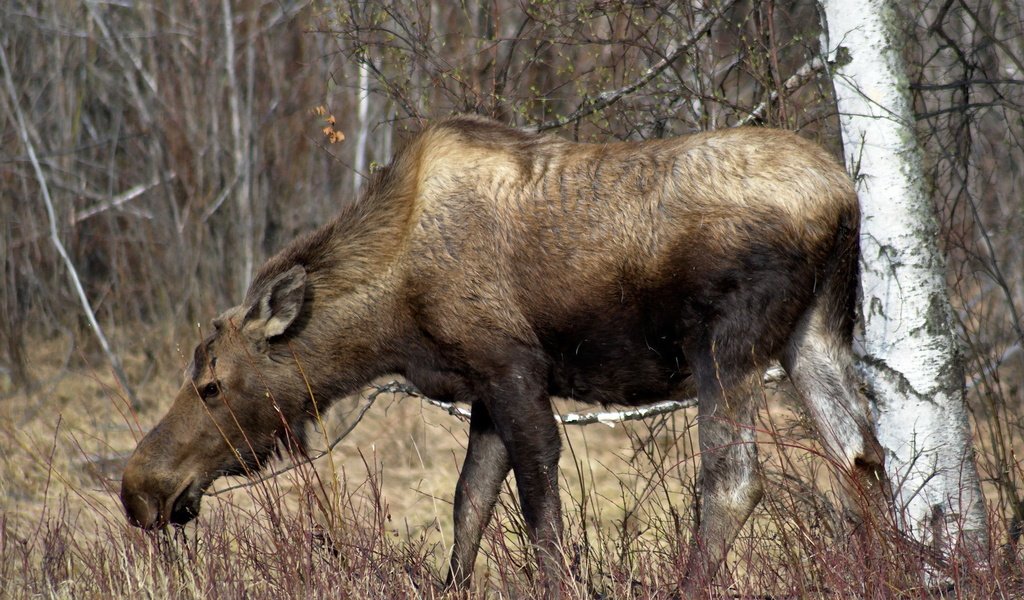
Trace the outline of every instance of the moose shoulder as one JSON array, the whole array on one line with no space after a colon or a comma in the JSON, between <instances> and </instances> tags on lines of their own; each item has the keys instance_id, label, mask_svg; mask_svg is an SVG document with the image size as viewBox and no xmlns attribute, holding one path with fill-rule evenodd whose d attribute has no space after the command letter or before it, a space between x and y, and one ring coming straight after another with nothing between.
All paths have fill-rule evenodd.
<instances>
[{"instance_id":1,"label":"moose shoulder","mask_svg":"<svg viewBox=\"0 0 1024 600\"><path fill-rule=\"evenodd\" d=\"M847 508L863 518L864 494L886 501L882 454L851 374L851 347L858 254L859 203L843 169L821 149L791 133L766 129L736 129L640 143L574 144L549 135L526 133L477 117L456 117L427 126L376 175L363 196L318 230L291 243L260 268L243 302L214 320L215 332L197 347L192 367L168 414L139 444L124 473L121 496L131 523L151 529L195 517L203 492L216 477L259 469L282 436L299 436L314 412L309 391L321 404L352 393L382 374L402 374L429 396L472 404L469 446L455 495L455 534L448 583L466 585L501 483L513 470L523 511L537 553L541 586L556 594L561 573L561 513L556 476L561 440L549 399L554 395L595 403L640 404L698 392L702 495L685 587L701 586L712 576L762 493L751 426L756 409L748 389L769 362L779 359L815 420L826 450L845 471Z\"/></svg>"}]
</instances>

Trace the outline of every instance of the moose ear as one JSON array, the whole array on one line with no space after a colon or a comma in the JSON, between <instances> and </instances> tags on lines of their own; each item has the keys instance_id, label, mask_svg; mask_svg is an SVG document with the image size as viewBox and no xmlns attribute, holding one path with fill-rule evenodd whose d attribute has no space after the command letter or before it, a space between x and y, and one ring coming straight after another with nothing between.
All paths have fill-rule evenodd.
<instances>
[{"instance_id":1,"label":"moose ear","mask_svg":"<svg viewBox=\"0 0 1024 600\"><path fill-rule=\"evenodd\" d=\"M247 311L243 327L250 328L264 339L268 339L284 333L300 313L304 301L306 274L305 269L300 265L296 265L278 275L265 286Z\"/></svg>"}]
</instances>

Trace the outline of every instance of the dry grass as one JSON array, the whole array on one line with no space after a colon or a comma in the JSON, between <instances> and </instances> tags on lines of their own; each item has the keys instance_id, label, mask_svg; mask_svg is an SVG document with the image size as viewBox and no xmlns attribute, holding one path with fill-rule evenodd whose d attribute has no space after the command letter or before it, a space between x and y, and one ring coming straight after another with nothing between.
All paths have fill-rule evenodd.
<instances>
[{"instance_id":1,"label":"dry grass","mask_svg":"<svg viewBox=\"0 0 1024 600\"><path fill-rule=\"evenodd\" d=\"M629 2L532 3L526 20L521 2L462 3L458 10L435 0L384 3L235 0L231 2L0 2L0 22L16 94L0 94L0 259L5 265L0 286L0 597L437 597L451 532L450 501L466 438L465 424L410 399L382 399L332 458L269 483L207 498L201 518L173 540L128 528L115 494L124 458L168 405L182 362L171 339L189 346L193 336L156 324L204 320L239 297L255 263L353 199L363 177L351 166L385 161L416 120L458 111L481 112L523 125L550 120L636 79L680 39L713 3ZM1013 78L1024 56L1023 22L1013 3L906 2L908 67L964 352L977 452L997 543L1005 540L1009 518L1024 520L1020 464L1024 369L1020 190L1024 181L1020 82ZM563 467L567 565L576 576L570 596L671 597L684 566L691 526L695 457L687 413L613 430L600 425L567 431ZM595 140L652 138L735 123L759 107L762 123L794 129L836 147L837 118L824 71L790 93L778 86L818 53L817 3L738 2L686 63L560 135ZM711 595L731 597L927 597L930 592L907 573L919 573L919 552L895 540L860 548L832 502L829 471L783 396L764 403L761 438L768 495L741 536ZM16 133L13 105L23 109L56 210L58 229L93 305L143 402L136 414L113 383L50 238L39 183ZM486 538L476 585L487 598L528 595L531 563L511 490ZM996 561L990 570L946 569L960 597L1020 596L1008 565ZM330 145L322 137L323 117L309 111L323 104L350 140ZM328 414L328 436L346 422L345 405ZM380 68L364 81L361 60ZM337 556L321 542L328 533ZM387 31L412 32L395 40Z\"/></svg>"},{"instance_id":2,"label":"dry grass","mask_svg":"<svg viewBox=\"0 0 1024 600\"><path fill-rule=\"evenodd\" d=\"M140 435L159 419L179 382L172 351L155 360L160 366L139 391L148 408L135 415L105 373L85 365L64 370L66 348L56 341L38 346L32 362L42 386L32 393L8 394L0 403L0 580L4 597L124 597L379 598L440 596L451 533L451 498L466 442L466 424L412 398L380 397L348 438L327 458L264 483L207 496L198 521L175 533L149 534L128 527L117 499L120 470ZM570 597L670 598L683 572L691 529L695 463L693 416L683 412L651 422L567 428L561 469L566 523L566 568L572 574L566 590ZM875 544L865 548L836 510L829 491L829 472L783 393L767 397L761 414L762 462L769 481L767 497L743 532L709 597L934 597L920 579L921 555L880 527ZM483 597L520 597L531 593L531 561L510 478L477 566L476 593ZM1012 579L998 567L956 587L968 597L1011 597ZM313 446L322 445L348 426L363 399L348 399L329 412ZM125 366L137 381L154 365L132 356ZM245 481L219 480L214 492ZM954 581L972 570L949 570Z\"/></svg>"}]
</instances>

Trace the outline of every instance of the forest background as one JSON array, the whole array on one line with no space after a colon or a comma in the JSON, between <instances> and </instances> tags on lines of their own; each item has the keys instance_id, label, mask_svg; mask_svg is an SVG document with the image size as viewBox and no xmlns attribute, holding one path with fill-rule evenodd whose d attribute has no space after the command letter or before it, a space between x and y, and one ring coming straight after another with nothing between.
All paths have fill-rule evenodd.
<instances>
[{"instance_id":1,"label":"forest background","mask_svg":"<svg viewBox=\"0 0 1024 600\"><path fill-rule=\"evenodd\" d=\"M0 104L0 449L0 587L13 596L202 595L326 595L341 588L355 595L435 595L450 537L450 498L465 442L464 423L415 399L381 394L359 428L326 460L273 481L211 497L201 521L175 542L128 529L115 499L121 466L137 439L167 408L191 348L212 316L240 299L256 266L296 235L314 228L359 194L369 174L427 120L457 112L474 112L581 141L642 140L743 124L789 128L843 155L828 63L822 59L821 12L814 1L670 2L659 0L524 3L508 0L456 4L429 0L168 2L7 2L0 7L3 83ZM905 64L966 372L967 399L994 541L1005 560L983 584L1001 592L1010 587L1022 514L1021 468L1024 362L1024 198L1024 5L1008 1L916 0L898 4ZM581 591L655 597L679 574L692 521L693 468L692 415L683 411L615 429L566 429L570 449L563 464L571 556ZM917 589L884 572L850 565L841 548L844 528L807 424L784 386L766 395L762 436L776 448L762 455L770 494L741 540L720 582L741 594L810 594L862 589L866 582ZM480 593L509 594L529 578L529 551L510 493L488 534ZM325 486L335 491L344 531L323 531L314 510ZM360 412L339 410L324 425L324 444ZM339 554L316 550L327 533Z\"/></svg>"}]
</instances>

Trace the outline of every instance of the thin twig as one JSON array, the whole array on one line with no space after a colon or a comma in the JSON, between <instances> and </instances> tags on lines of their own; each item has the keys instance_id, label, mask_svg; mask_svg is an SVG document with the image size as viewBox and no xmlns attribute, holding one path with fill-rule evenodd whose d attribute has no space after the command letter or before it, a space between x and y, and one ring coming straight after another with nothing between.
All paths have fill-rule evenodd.
<instances>
[{"instance_id":1,"label":"thin twig","mask_svg":"<svg viewBox=\"0 0 1024 600\"><path fill-rule=\"evenodd\" d=\"M735 126L744 126L761 117L770 102L776 101L783 91L787 93L800 88L819 73L825 69L827 63L820 57L814 57L803 65L781 85L781 89L772 89L768 100L763 101L756 106L744 117L737 122Z\"/></svg>"},{"instance_id":2,"label":"thin twig","mask_svg":"<svg viewBox=\"0 0 1024 600\"><path fill-rule=\"evenodd\" d=\"M336 446L354 430L379 395L387 393L398 394L419 399L426 403L439 408L451 415L464 420L470 420L471 411L454 403L437 400L424 395L411 384L397 381L392 381L385 384L373 384L369 387L374 390L368 395L366 405L362 408L354 421L342 432L336 436L325 450L267 474L223 489L207 492L208 496L215 496L261 483L305 465L310 464L330 454ZM565 425L582 425L601 423L612 427L617 423L648 418L696 406L697 398L688 398L681 400L671 400L619 411L606 411L583 413L573 412L555 415L557 421ZM780 367L776 366L767 370L762 379L764 384L778 383L785 378L785 373Z\"/></svg>"},{"instance_id":3,"label":"thin twig","mask_svg":"<svg viewBox=\"0 0 1024 600\"><path fill-rule=\"evenodd\" d=\"M679 58L690 51L700 38L709 33L712 27L723 14L734 4L736 0L728 0L720 6L715 14L708 17L693 30L685 41L678 45L674 43L669 46L667 55L652 65L638 78L632 82L620 88L602 92L592 99L586 99L569 115L545 122L536 126L537 132L561 127L580 120L617 102L624 97L643 87L664 71Z\"/></svg>"},{"instance_id":4,"label":"thin twig","mask_svg":"<svg viewBox=\"0 0 1024 600\"><path fill-rule=\"evenodd\" d=\"M680 400L668 400L626 410L589 412L581 413L573 412L555 415L558 422L564 425L586 425L596 423L602 423L612 427L616 423L643 419L697 406L697 398L688 398ZM424 396L409 384L393 381L381 386L373 386L380 392L398 392L421 399L428 404L442 409L454 416L468 420L472 412L453 403L441 401ZM785 372L777 366L767 370L762 380L764 384L776 383L785 379Z\"/></svg>"},{"instance_id":5,"label":"thin twig","mask_svg":"<svg viewBox=\"0 0 1024 600\"><path fill-rule=\"evenodd\" d=\"M49 220L50 239L68 270L72 283L89 323L113 369L115 376L129 398L132 406L136 410L140 408L140 403L129 383L117 355L113 353L97 319L82 285L76 269L59 236L55 211L46 179L32 144L13 81L11 71L3 45L0 45L0 63L3 67L5 84L17 122L19 135L26 149L38 182Z\"/></svg>"},{"instance_id":6,"label":"thin twig","mask_svg":"<svg viewBox=\"0 0 1024 600\"><path fill-rule=\"evenodd\" d=\"M931 91L958 89L965 87L971 87L983 85L993 86L1004 85L1024 85L1024 79L1000 78L988 78L968 79L966 78L955 81L944 83L911 83L907 86L912 90Z\"/></svg>"},{"instance_id":7,"label":"thin twig","mask_svg":"<svg viewBox=\"0 0 1024 600\"><path fill-rule=\"evenodd\" d=\"M248 481L219 490L207 492L208 496L217 496L238 489L249 487L267 481L304 465L310 464L331 453L338 444L354 430L379 395L389 392L397 392L402 390L388 388L389 384L385 386L373 386L378 388L367 397L367 402L356 417L343 432L336 436L326 449L322 450L314 456L308 456L300 461Z\"/></svg>"},{"instance_id":8,"label":"thin twig","mask_svg":"<svg viewBox=\"0 0 1024 600\"><path fill-rule=\"evenodd\" d=\"M231 192L232 192L239 181L240 176L237 172L234 177L219 193L214 201L203 213L200 219L201 223L206 223L221 206ZM181 226L183 228L185 224L184 219Z\"/></svg>"},{"instance_id":9,"label":"thin twig","mask_svg":"<svg viewBox=\"0 0 1024 600\"><path fill-rule=\"evenodd\" d=\"M130 94L134 97L137 107L144 123L148 125L154 122L151 111L145 101L134 74L138 74L154 97L158 95L156 80L153 74L146 71L143 67L142 57L137 53L133 53L129 45L125 43L123 38L115 38L102 15L94 6L95 2L84 2L87 11L100 30L109 47L109 52L119 64L125 76L124 80L129 89Z\"/></svg>"},{"instance_id":10,"label":"thin twig","mask_svg":"<svg viewBox=\"0 0 1024 600\"><path fill-rule=\"evenodd\" d=\"M108 199L97 205L76 213L71 220L72 224L77 224L98 214L113 208L117 208L126 203L140 196L147 191L175 177L175 172L168 172L156 177L149 182L136 185L118 195Z\"/></svg>"}]
</instances>

